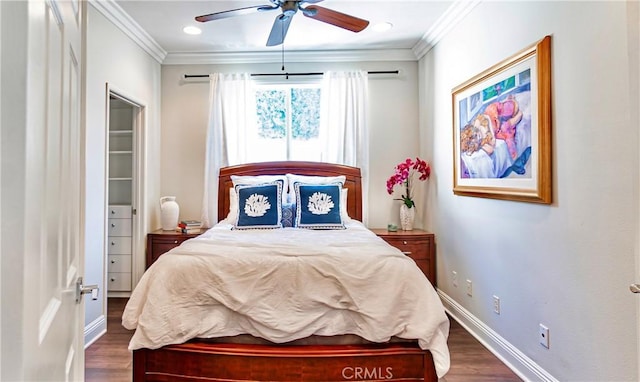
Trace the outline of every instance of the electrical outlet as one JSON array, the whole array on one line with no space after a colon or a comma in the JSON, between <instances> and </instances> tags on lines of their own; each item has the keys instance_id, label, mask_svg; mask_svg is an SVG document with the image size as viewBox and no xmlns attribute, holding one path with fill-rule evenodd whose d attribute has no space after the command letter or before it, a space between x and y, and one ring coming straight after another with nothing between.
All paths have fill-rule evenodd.
<instances>
[{"instance_id":1,"label":"electrical outlet","mask_svg":"<svg viewBox=\"0 0 640 382\"><path fill-rule=\"evenodd\" d=\"M539 340L540 344L546 348L549 348L549 328L542 324L539 324Z\"/></svg>"},{"instance_id":2,"label":"electrical outlet","mask_svg":"<svg viewBox=\"0 0 640 382\"><path fill-rule=\"evenodd\" d=\"M456 271L452 271L452 281L453 287L458 287L458 276Z\"/></svg>"},{"instance_id":3,"label":"electrical outlet","mask_svg":"<svg viewBox=\"0 0 640 382\"><path fill-rule=\"evenodd\" d=\"M498 297L499 296L493 295L493 312L499 315L500 313L500 298Z\"/></svg>"},{"instance_id":4,"label":"electrical outlet","mask_svg":"<svg viewBox=\"0 0 640 382\"><path fill-rule=\"evenodd\" d=\"M471 297L473 293L472 285L472 281L468 279L466 281L466 294Z\"/></svg>"}]
</instances>

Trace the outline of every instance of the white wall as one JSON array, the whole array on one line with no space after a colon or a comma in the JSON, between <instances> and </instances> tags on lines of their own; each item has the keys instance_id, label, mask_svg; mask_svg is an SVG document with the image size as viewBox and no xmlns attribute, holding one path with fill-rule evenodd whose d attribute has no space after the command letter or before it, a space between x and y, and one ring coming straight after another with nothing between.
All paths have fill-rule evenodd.
<instances>
[{"instance_id":1,"label":"white wall","mask_svg":"<svg viewBox=\"0 0 640 382\"><path fill-rule=\"evenodd\" d=\"M85 284L100 284L101 298L97 301L85 299L86 312L85 321L85 343L91 343L106 327L106 281L105 225L106 187L106 139L107 135L106 112L107 99L106 84L115 89L122 94L146 106L144 127L146 140L145 155L143 159L147 164L145 175L145 187L142 191L144 198L142 205L137 206L142 224L142 231L147 232L159 192L160 103L160 64L137 45L110 22L89 3L88 7L86 104L86 146L87 158L86 169ZM143 236L134 253L138 267L138 278L144 270L144 252L145 244Z\"/></svg>"},{"instance_id":2,"label":"white wall","mask_svg":"<svg viewBox=\"0 0 640 382\"><path fill-rule=\"evenodd\" d=\"M386 179L391 175L396 164L407 157L415 157L419 152L418 135L418 111L417 62L372 62L328 64L324 63L286 63L286 72L315 72L327 70L400 70L400 76L369 75L370 105L369 123L370 129L370 166L371 172L369 202L369 227L385 227L390 220L398 223L399 203L386 193ZM181 78L185 74L208 74L214 72L257 72L280 73L280 63L245 65L162 65L162 172L161 191L163 195L177 196L181 219L201 219L206 130L207 126L209 86L208 80L194 82L190 80L186 82ZM157 220L153 228L161 228Z\"/></svg>"},{"instance_id":3,"label":"white wall","mask_svg":"<svg viewBox=\"0 0 640 382\"><path fill-rule=\"evenodd\" d=\"M638 137L638 73L638 2L536 2L482 2L420 61L421 137L422 153L433 162L433 176L429 183L427 228L436 233L438 286L450 309L484 341L490 345L529 380L592 381L638 381L638 297L629 293L628 284L639 281L636 271L636 255L638 244ZM545 205L458 196L452 194L452 126L451 89L545 36L552 35L552 110L553 204ZM538 323L543 323L550 328L550 350L538 344ZM501 298L501 315L493 314L492 295ZM473 298L466 295L464 285L466 278L473 281ZM451 271L456 271L461 282L456 289L452 284Z\"/></svg>"}]
</instances>

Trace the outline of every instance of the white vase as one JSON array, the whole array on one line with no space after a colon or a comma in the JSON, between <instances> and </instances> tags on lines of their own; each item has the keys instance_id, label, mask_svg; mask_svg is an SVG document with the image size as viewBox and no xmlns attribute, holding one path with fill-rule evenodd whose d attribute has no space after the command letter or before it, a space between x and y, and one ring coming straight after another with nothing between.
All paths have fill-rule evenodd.
<instances>
[{"instance_id":1,"label":"white vase","mask_svg":"<svg viewBox=\"0 0 640 382\"><path fill-rule=\"evenodd\" d=\"M160 198L161 221L162 229L165 231L174 231L178 225L179 213L179 206L176 201L176 196L165 196Z\"/></svg>"},{"instance_id":2,"label":"white vase","mask_svg":"<svg viewBox=\"0 0 640 382\"><path fill-rule=\"evenodd\" d=\"M407 231L413 230L413 228L415 217L415 207L409 207L403 203L400 208L400 225L402 230Z\"/></svg>"}]
</instances>

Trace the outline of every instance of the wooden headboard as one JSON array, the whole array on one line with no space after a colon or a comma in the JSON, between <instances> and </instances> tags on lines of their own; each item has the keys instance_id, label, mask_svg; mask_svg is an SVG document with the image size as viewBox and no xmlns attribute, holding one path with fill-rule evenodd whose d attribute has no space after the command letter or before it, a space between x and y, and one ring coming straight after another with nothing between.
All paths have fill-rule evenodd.
<instances>
[{"instance_id":1,"label":"wooden headboard","mask_svg":"<svg viewBox=\"0 0 640 382\"><path fill-rule=\"evenodd\" d=\"M243 175L247 176L264 175L283 175L288 173L301 175L324 176L331 176L344 175L346 179L344 187L348 189L347 210L350 217L360 221L362 220L362 197L361 172L359 168L343 165L318 162L286 161L280 161L276 162L266 162L245 164L221 168L219 176L218 195L218 220L222 220L227 216L230 206L229 193L229 189L233 187L231 175Z\"/></svg>"}]
</instances>

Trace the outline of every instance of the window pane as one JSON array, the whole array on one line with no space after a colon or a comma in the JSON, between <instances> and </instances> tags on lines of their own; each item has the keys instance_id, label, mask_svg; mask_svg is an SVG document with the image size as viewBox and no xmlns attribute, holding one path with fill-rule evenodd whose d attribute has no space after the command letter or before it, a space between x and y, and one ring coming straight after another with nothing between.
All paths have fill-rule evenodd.
<instances>
[{"instance_id":1,"label":"window pane","mask_svg":"<svg viewBox=\"0 0 640 382\"><path fill-rule=\"evenodd\" d=\"M257 90L256 95L258 132L259 138L272 138L281 139L286 137L286 91L270 89L268 90Z\"/></svg>"},{"instance_id":2,"label":"window pane","mask_svg":"<svg viewBox=\"0 0 640 382\"><path fill-rule=\"evenodd\" d=\"M290 148L290 160L320 161L322 158L321 154L322 146L319 140L320 118L320 101L321 89L317 87L291 88L292 138Z\"/></svg>"},{"instance_id":3,"label":"window pane","mask_svg":"<svg viewBox=\"0 0 640 382\"><path fill-rule=\"evenodd\" d=\"M292 132L292 138L295 140L307 140L319 137L320 111L320 88L291 88Z\"/></svg>"}]
</instances>

